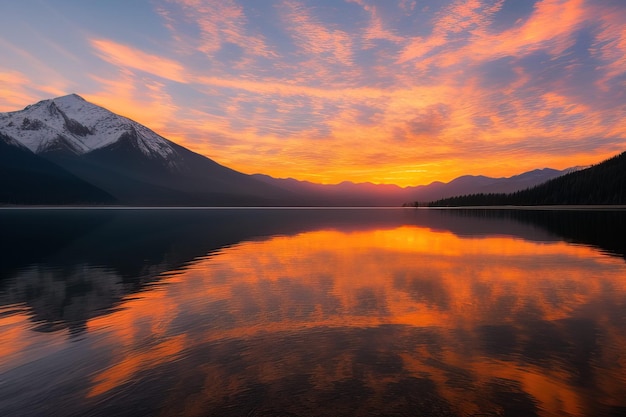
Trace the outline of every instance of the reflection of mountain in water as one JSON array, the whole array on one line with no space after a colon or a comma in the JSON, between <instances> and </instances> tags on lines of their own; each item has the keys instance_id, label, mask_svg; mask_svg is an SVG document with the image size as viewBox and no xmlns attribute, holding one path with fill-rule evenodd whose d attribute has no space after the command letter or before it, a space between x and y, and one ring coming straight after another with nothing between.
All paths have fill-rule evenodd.
<instances>
[{"instance_id":1,"label":"reflection of mountain in water","mask_svg":"<svg viewBox=\"0 0 626 417\"><path fill-rule=\"evenodd\" d=\"M574 242L593 245L611 253L625 256L624 237L626 233L626 212L616 212L453 210L367 210L313 209L287 210L253 209L236 210L3 210L0 214L2 264L0 268L0 305L27 304L32 311L34 321L41 323L39 329L49 331L67 327L79 332L89 319L110 312L125 297L158 283L162 274L184 268L198 258L207 256L221 248L264 236L289 235L318 229L363 230L411 225L452 232L460 236L482 236L509 235L532 241L555 241L561 238Z\"/></svg>"}]
</instances>

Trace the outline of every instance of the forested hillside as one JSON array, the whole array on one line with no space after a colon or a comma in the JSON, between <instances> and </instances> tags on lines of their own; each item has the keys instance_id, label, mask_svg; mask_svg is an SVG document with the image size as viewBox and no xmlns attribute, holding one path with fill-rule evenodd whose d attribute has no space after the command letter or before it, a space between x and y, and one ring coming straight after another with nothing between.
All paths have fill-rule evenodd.
<instances>
[{"instance_id":1,"label":"forested hillside","mask_svg":"<svg viewBox=\"0 0 626 417\"><path fill-rule=\"evenodd\" d=\"M429 203L430 207L453 206L528 205L591 205L626 204L626 151L603 162L586 169L570 173L529 189L507 194L472 194L442 199Z\"/></svg>"}]
</instances>

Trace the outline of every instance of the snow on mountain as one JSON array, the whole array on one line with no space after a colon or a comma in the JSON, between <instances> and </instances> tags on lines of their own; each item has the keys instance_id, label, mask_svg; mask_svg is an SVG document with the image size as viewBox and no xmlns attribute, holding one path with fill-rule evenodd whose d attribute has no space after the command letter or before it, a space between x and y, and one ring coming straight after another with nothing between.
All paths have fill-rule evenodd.
<instances>
[{"instance_id":1,"label":"snow on mountain","mask_svg":"<svg viewBox=\"0 0 626 417\"><path fill-rule=\"evenodd\" d=\"M142 125L127 118L115 114L103 108L88 102L76 94L38 102L20 111L0 113L0 132L6 134L37 154L61 150L80 155L112 144L124 137L134 138L133 144L147 157L165 160L170 165L176 165L176 152L169 141Z\"/></svg>"}]
</instances>

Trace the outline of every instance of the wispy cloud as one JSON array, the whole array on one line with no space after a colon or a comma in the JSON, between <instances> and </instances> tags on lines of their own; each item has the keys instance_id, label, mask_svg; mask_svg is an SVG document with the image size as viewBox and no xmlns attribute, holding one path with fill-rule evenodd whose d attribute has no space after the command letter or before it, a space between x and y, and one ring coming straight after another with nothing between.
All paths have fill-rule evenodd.
<instances>
[{"instance_id":1,"label":"wispy cloud","mask_svg":"<svg viewBox=\"0 0 626 417\"><path fill-rule=\"evenodd\" d=\"M106 39L92 39L90 43L99 57L112 64L121 67L134 69L166 79L183 83L187 82L185 75L185 69L183 65L177 61L154 54L144 52L137 48L125 45Z\"/></svg>"},{"instance_id":2,"label":"wispy cloud","mask_svg":"<svg viewBox=\"0 0 626 417\"><path fill-rule=\"evenodd\" d=\"M248 30L249 22L245 14L243 6L232 0L226 0L218 2L206 2L191 0L167 0L168 5L161 6L156 10L167 19L167 27L182 41L192 48L202 52L211 57L215 57L224 46L230 44L240 47L247 53L255 56L268 57L276 55L266 44L261 34L253 34Z\"/></svg>"},{"instance_id":3,"label":"wispy cloud","mask_svg":"<svg viewBox=\"0 0 626 417\"><path fill-rule=\"evenodd\" d=\"M0 105L0 111L16 111L23 103L27 103L33 99L33 95L27 91L27 87L30 81L24 74L16 71L2 71L0 68L0 95L3 99Z\"/></svg>"},{"instance_id":4,"label":"wispy cloud","mask_svg":"<svg viewBox=\"0 0 626 417\"><path fill-rule=\"evenodd\" d=\"M284 25L292 37L298 49L294 54L304 57L304 61L313 61L317 60L325 62L326 64L337 63L347 66L352 65L352 36L346 32L321 22L312 15L309 9L296 0L285 0L280 7L282 12Z\"/></svg>"}]
</instances>

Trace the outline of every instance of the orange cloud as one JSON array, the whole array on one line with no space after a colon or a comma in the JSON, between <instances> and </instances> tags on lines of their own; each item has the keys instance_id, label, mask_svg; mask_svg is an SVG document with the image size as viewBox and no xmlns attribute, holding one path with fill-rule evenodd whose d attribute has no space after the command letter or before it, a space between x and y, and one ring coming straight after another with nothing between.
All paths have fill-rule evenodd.
<instances>
[{"instance_id":1,"label":"orange cloud","mask_svg":"<svg viewBox=\"0 0 626 417\"><path fill-rule=\"evenodd\" d=\"M34 98L32 94L28 92L26 87L30 84L30 80L22 73L15 71L0 71L0 95L2 98L2 102L0 102L0 111L15 111L21 106L34 100Z\"/></svg>"},{"instance_id":2,"label":"orange cloud","mask_svg":"<svg viewBox=\"0 0 626 417\"><path fill-rule=\"evenodd\" d=\"M465 36L469 38L471 42L475 35L484 31L484 27L490 23L490 18L498 9L502 3L497 3L494 5L485 5L479 0L456 2L443 10L438 16L434 24L434 28L431 35L425 38L419 37L412 39L399 56L398 63L402 63L423 57L437 49L445 46L443 53L448 54L455 50L455 43L450 39L451 35L457 34L461 32L468 32ZM442 58L438 54L437 59Z\"/></svg>"},{"instance_id":3,"label":"orange cloud","mask_svg":"<svg viewBox=\"0 0 626 417\"><path fill-rule=\"evenodd\" d=\"M549 52L556 57L561 54L574 43L573 35L576 29L585 19L589 12L585 7L584 0L544 0L537 3L534 11L528 20L520 27L514 27L499 34L493 34L486 27L490 21L480 19L479 30L475 32L477 36L472 36L468 45L455 52L446 54L443 65L454 65L463 62L479 61L493 59L505 56L522 56L540 49ZM559 24L554 24L555 16L559 16Z\"/></svg>"},{"instance_id":4,"label":"orange cloud","mask_svg":"<svg viewBox=\"0 0 626 417\"><path fill-rule=\"evenodd\" d=\"M492 56L513 55L521 55L540 48L548 49L553 55L559 55L573 44L573 34L576 28L585 20L589 12L585 8L585 0L544 0L536 4L535 11L527 22L521 28L513 28L490 40L486 39L482 42L478 42L472 49L474 53L483 54L487 53ZM558 16L558 24L554 24L555 16ZM491 47L486 49L486 41Z\"/></svg>"},{"instance_id":5,"label":"orange cloud","mask_svg":"<svg viewBox=\"0 0 626 417\"><path fill-rule=\"evenodd\" d=\"M96 54L101 58L110 63L120 67L134 69L166 79L183 83L187 82L186 72L182 64L173 60L156 55L146 53L138 49L111 41L104 39L93 39L90 42L91 46L96 50Z\"/></svg>"}]
</instances>

